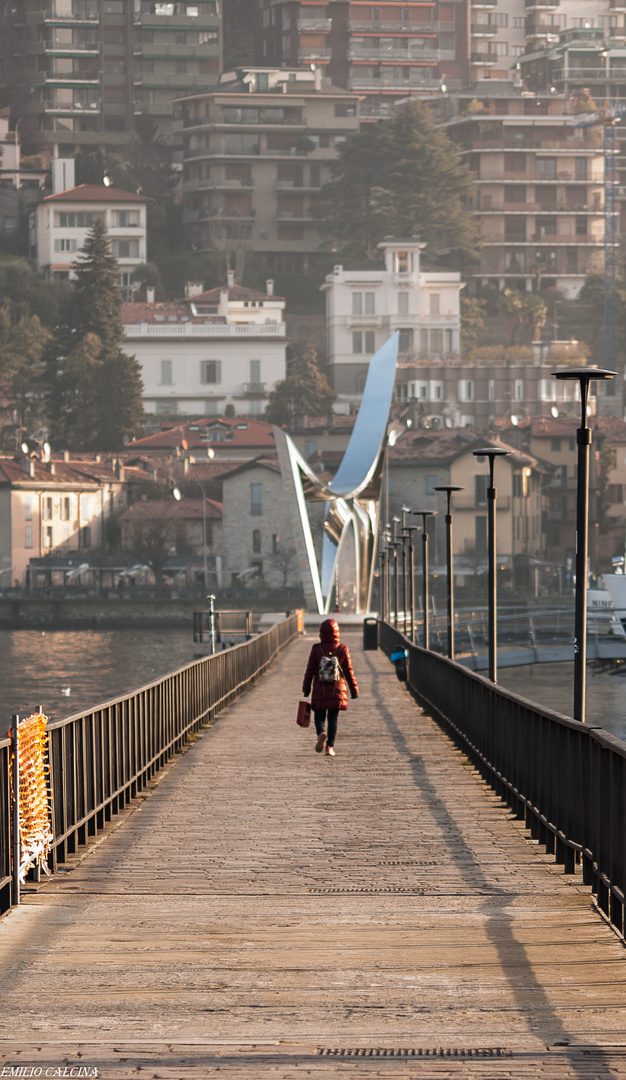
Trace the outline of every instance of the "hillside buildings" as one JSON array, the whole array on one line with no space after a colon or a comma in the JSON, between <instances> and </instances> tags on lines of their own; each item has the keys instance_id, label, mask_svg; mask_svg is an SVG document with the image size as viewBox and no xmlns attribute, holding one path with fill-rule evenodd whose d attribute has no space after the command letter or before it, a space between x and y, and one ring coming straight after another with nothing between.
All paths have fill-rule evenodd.
<instances>
[{"instance_id":1,"label":"hillside buildings","mask_svg":"<svg viewBox=\"0 0 626 1080\"><path fill-rule=\"evenodd\" d=\"M273 384L285 377L287 340L284 323L284 300L273 293L273 281L268 280L265 293L235 285L232 271L226 286L204 292L201 284L189 286L184 300L173 302L125 303L122 309L127 351L135 355L141 366L144 394L144 407L147 413L165 416L179 414L216 416L232 409L236 415L263 416Z\"/></svg>"},{"instance_id":2,"label":"hillside buildings","mask_svg":"<svg viewBox=\"0 0 626 1080\"><path fill-rule=\"evenodd\" d=\"M188 247L197 250L217 249L225 253L240 277L249 250L265 256L274 271L300 273L311 269L319 259L323 233L314 211L320 187L331 178L330 168L347 136L359 130L357 95L321 82L321 72L303 68L291 69L247 68L223 74L215 91L188 97L178 104L183 126L184 161L183 188L185 233Z\"/></svg>"},{"instance_id":3,"label":"hillside buildings","mask_svg":"<svg viewBox=\"0 0 626 1080\"><path fill-rule=\"evenodd\" d=\"M164 4L149 0L18 0L4 0L0 5L0 82L10 89L12 115L20 120L20 136L30 152L42 152L48 157L70 157L83 148L115 149L131 140L135 116L145 112L154 119L168 142L173 143L172 101L182 94L216 84L221 64L221 22L217 0L191 0Z\"/></svg>"},{"instance_id":4,"label":"hillside buildings","mask_svg":"<svg viewBox=\"0 0 626 1080\"><path fill-rule=\"evenodd\" d=\"M540 278L542 288L556 285L566 297L576 298L589 272L602 272L604 263L604 166L601 131L595 127L579 127L571 101L548 92L529 96L518 83L491 80L480 81L433 103L433 109L474 175L475 187L474 210L481 224L482 242L478 265L472 276L483 284L492 283L532 289Z\"/></svg>"}]
</instances>

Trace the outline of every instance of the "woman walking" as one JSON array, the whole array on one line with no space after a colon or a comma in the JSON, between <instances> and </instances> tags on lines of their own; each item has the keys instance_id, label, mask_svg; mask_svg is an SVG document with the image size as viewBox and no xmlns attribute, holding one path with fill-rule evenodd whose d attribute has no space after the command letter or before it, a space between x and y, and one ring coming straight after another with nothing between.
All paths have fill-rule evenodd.
<instances>
[{"instance_id":1,"label":"woman walking","mask_svg":"<svg viewBox=\"0 0 626 1080\"><path fill-rule=\"evenodd\" d=\"M347 646L340 643L339 626L335 620L329 619L321 624L319 634L321 640L312 647L304 677L302 691L305 698L312 691L311 704L313 709L317 741L315 747L316 752L321 753L326 743L326 756L335 757L334 745L337 729L338 712L347 710L348 688L352 699L358 698L358 689ZM327 733L324 728L327 720Z\"/></svg>"}]
</instances>

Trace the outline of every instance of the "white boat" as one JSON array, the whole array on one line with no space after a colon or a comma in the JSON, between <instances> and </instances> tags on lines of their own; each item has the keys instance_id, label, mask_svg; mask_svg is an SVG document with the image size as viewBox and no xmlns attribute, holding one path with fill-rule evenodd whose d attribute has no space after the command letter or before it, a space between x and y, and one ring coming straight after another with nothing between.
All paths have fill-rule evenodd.
<instances>
[{"instance_id":1,"label":"white boat","mask_svg":"<svg viewBox=\"0 0 626 1080\"><path fill-rule=\"evenodd\" d=\"M604 574L601 579L605 589L589 589L587 593L587 624L589 632L607 633L625 640L626 636L626 576L622 575Z\"/></svg>"}]
</instances>

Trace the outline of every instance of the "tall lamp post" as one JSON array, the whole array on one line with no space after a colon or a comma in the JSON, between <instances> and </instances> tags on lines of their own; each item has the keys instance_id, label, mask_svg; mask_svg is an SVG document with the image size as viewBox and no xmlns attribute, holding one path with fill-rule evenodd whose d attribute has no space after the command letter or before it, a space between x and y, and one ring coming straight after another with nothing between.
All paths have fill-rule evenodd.
<instances>
[{"instance_id":1,"label":"tall lamp post","mask_svg":"<svg viewBox=\"0 0 626 1080\"><path fill-rule=\"evenodd\" d=\"M396 629L398 629L399 621L399 578L398 571L399 567L398 560L398 548L401 542L398 538L397 533L397 526L400 522L400 518L395 515L392 519L393 533L391 543L393 550L394 588L394 624Z\"/></svg>"},{"instance_id":2,"label":"tall lamp post","mask_svg":"<svg viewBox=\"0 0 626 1080\"><path fill-rule=\"evenodd\" d=\"M447 495L447 510L445 518L446 530L446 555L447 577L447 605L448 627L448 657L453 660L455 656L454 627L454 589L453 566L453 543L452 532L453 518L451 510L452 493L464 490L463 487L448 485L435 486L435 491L442 492Z\"/></svg>"},{"instance_id":3,"label":"tall lamp post","mask_svg":"<svg viewBox=\"0 0 626 1080\"><path fill-rule=\"evenodd\" d=\"M573 715L575 720L585 722L586 689L587 583L588 559L589 466L590 445L592 440L592 432L588 425L588 410L589 384L591 380L604 380L613 378L617 372L598 368L566 368L552 373L557 380L578 380L580 385L581 411L581 425L577 430L577 463L576 550L575 572L576 576L575 599L574 665L574 698Z\"/></svg>"},{"instance_id":4,"label":"tall lamp post","mask_svg":"<svg viewBox=\"0 0 626 1080\"><path fill-rule=\"evenodd\" d=\"M489 468L489 486L487 490L488 512L488 554L489 574L488 597L489 668L489 677L493 683L497 682L497 581L496 558L496 503L497 493L494 483L494 469L496 457L509 456L511 452L500 447L488 447L488 448L471 451L475 457L487 457Z\"/></svg>"},{"instance_id":5,"label":"tall lamp post","mask_svg":"<svg viewBox=\"0 0 626 1080\"><path fill-rule=\"evenodd\" d=\"M435 516L437 512L431 511L413 511L414 515L422 518L422 561L423 583L423 647L428 650L429 648L429 598L428 575L428 544L427 519L431 516Z\"/></svg>"},{"instance_id":6,"label":"tall lamp post","mask_svg":"<svg viewBox=\"0 0 626 1080\"><path fill-rule=\"evenodd\" d=\"M410 595L409 601L410 617L410 640L415 644L415 593L414 570L414 557L413 534L419 527L415 525L405 526L403 531L406 535L408 542L408 576Z\"/></svg>"},{"instance_id":7,"label":"tall lamp post","mask_svg":"<svg viewBox=\"0 0 626 1080\"><path fill-rule=\"evenodd\" d=\"M405 531L406 525L406 515L410 513L410 509L404 505L401 507L401 535L402 547L401 551L402 555L402 576L403 614L403 631L406 636L407 622L407 564L406 535Z\"/></svg>"}]
</instances>

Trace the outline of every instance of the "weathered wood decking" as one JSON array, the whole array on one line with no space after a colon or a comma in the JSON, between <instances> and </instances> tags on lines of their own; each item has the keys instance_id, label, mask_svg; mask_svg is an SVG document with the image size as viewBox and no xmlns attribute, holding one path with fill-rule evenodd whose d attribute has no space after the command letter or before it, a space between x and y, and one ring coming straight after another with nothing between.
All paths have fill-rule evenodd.
<instances>
[{"instance_id":1,"label":"weathered wood decking","mask_svg":"<svg viewBox=\"0 0 626 1080\"><path fill-rule=\"evenodd\" d=\"M335 760L313 753L314 733L295 728L295 708L311 635L288 650L274 670L218 720L88 854L51 881L28 889L22 905L0 920L0 1076L12 1069L48 1069L89 1067L105 1078L269 1078L361 1076L437 1078L626 1078L626 950L592 908L589 891L540 852L434 723L420 712L381 653L361 653L357 637L349 638L362 696L341 719Z\"/></svg>"}]
</instances>

